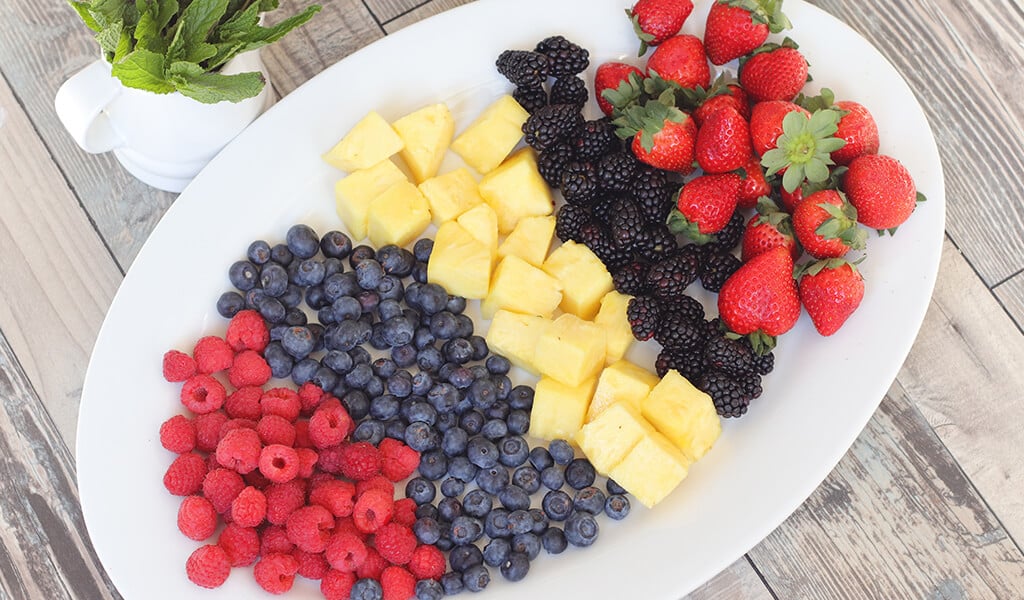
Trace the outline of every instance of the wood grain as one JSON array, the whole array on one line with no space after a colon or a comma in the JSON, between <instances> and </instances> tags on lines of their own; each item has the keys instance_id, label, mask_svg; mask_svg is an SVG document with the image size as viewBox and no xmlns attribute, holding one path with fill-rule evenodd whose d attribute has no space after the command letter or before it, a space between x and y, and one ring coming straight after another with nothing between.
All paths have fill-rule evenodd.
<instances>
[{"instance_id":1,"label":"wood grain","mask_svg":"<svg viewBox=\"0 0 1024 600\"><path fill-rule=\"evenodd\" d=\"M994 292L1008 313L1014 320L1019 330L1024 331L1024 273L1019 273L993 289Z\"/></svg>"},{"instance_id":2,"label":"wood grain","mask_svg":"<svg viewBox=\"0 0 1024 600\"><path fill-rule=\"evenodd\" d=\"M399 16L411 11L418 7L433 4L438 0L365 0L365 4L377 19L383 24L394 19Z\"/></svg>"},{"instance_id":3,"label":"wood grain","mask_svg":"<svg viewBox=\"0 0 1024 600\"><path fill-rule=\"evenodd\" d=\"M774 596L757 574L748 558L744 557L686 596L683 600L771 600Z\"/></svg>"},{"instance_id":4,"label":"wood grain","mask_svg":"<svg viewBox=\"0 0 1024 600\"><path fill-rule=\"evenodd\" d=\"M383 27L389 34L426 18L467 3L473 0L432 0L390 21L384 23Z\"/></svg>"},{"instance_id":5,"label":"wood grain","mask_svg":"<svg viewBox=\"0 0 1024 600\"><path fill-rule=\"evenodd\" d=\"M122 276L70 189L4 80L0 80L0 164L18 166L13 169L0 169L0 275L0 330L6 336L69 447L74 447L78 405L83 377L97 332Z\"/></svg>"}]
</instances>

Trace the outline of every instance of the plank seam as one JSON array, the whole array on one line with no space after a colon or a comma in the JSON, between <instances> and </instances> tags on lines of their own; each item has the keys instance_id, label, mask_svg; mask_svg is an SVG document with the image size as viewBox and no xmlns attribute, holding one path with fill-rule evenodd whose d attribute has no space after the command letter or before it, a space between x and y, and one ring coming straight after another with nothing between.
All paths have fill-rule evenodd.
<instances>
[{"instance_id":1,"label":"plank seam","mask_svg":"<svg viewBox=\"0 0 1024 600\"><path fill-rule=\"evenodd\" d=\"M411 13L425 6L434 0L426 0L402 12L383 22L382 25L386 25L391 23L398 19Z\"/></svg>"},{"instance_id":2,"label":"plank seam","mask_svg":"<svg viewBox=\"0 0 1024 600\"><path fill-rule=\"evenodd\" d=\"M757 576L765 587L765 588L774 600L779 600L779 597L773 589L762 572L757 566L749 554L744 554L744 557Z\"/></svg>"},{"instance_id":3,"label":"plank seam","mask_svg":"<svg viewBox=\"0 0 1024 600\"><path fill-rule=\"evenodd\" d=\"M1005 283L1009 280L1018 275L1024 273L1024 267L1015 273L990 287L986 284L984 279L971 260L969 256L964 253L951 234L947 230L946 237L954 247L981 282L988 289L992 296L1003 311L1021 334L1024 334L1024 324L1018 322L1007 306L995 291L995 288Z\"/></svg>"},{"instance_id":4,"label":"plank seam","mask_svg":"<svg viewBox=\"0 0 1024 600\"><path fill-rule=\"evenodd\" d=\"M386 36L387 32L384 27L383 24L367 3L367 0L361 0L362 4L383 34Z\"/></svg>"},{"instance_id":5,"label":"plank seam","mask_svg":"<svg viewBox=\"0 0 1024 600\"><path fill-rule=\"evenodd\" d=\"M992 285L990 289L994 289L1007 282L1015 277L1024 273L1024 267L1018 270Z\"/></svg>"}]
</instances>

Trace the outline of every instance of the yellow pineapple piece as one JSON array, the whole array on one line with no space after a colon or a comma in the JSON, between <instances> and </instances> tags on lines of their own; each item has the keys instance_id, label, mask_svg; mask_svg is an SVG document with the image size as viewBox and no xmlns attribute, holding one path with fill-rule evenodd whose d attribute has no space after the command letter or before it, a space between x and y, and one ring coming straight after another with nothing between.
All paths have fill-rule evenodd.
<instances>
[{"instance_id":1,"label":"yellow pineapple piece","mask_svg":"<svg viewBox=\"0 0 1024 600\"><path fill-rule=\"evenodd\" d=\"M464 212L484 202L479 193L477 181L466 167L460 167L451 171L423 181L418 187L429 202L434 224L438 226L447 221L455 219Z\"/></svg>"},{"instance_id":2,"label":"yellow pineapple piece","mask_svg":"<svg viewBox=\"0 0 1024 600\"><path fill-rule=\"evenodd\" d=\"M525 370L535 375L539 375L539 371L534 365L534 354L537 342L540 337L553 322L549 319L533 315L528 315L505 310L498 310L494 315L491 321L485 338L488 346L492 352L506 357L512 364Z\"/></svg>"},{"instance_id":3,"label":"yellow pineapple piece","mask_svg":"<svg viewBox=\"0 0 1024 600\"><path fill-rule=\"evenodd\" d=\"M576 442L599 473L607 474L615 468L645 435L655 432L654 428L641 414L639 408L627 402L620 402L603 411L598 418L585 424L576 437Z\"/></svg>"},{"instance_id":4,"label":"yellow pineapple piece","mask_svg":"<svg viewBox=\"0 0 1024 600\"><path fill-rule=\"evenodd\" d=\"M612 278L603 262L585 245L569 240L554 250L548 257L542 267L545 271L562 282L563 292L560 308L566 312L574 314L583 319L589 320L594 318L598 311L602 298L615 287Z\"/></svg>"},{"instance_id":5,"label":"yellow pineapple piece","mask_svg":"<svg viewBox=\"0 0 1024 600\"><path fill-rule=\"evenodd\" d=\"M592 379L585 380L576 385L570 386L548 377L542 377L536 385L531 415L530 435L547 440L560 439L573 440L583 425L583 421L596 381Z\"/></svg>"},{"instance_id":6,"label":"yellow pineapple piece","mask_svg":"<svg viewBox=\"0 0 1024 600\"><path fill-rule=\"evenodd\" d=\"M605 329L607 335L606 364L611 364L621 359L635 339L627 317L628 302L632 298L613 289L601 299L600 308L597 314L594 318L594 322Z\"/></svg>"},{"instance_id":7,"label":"yellow pineapple piece","mask_svg":"<svg viewBox=\"0 0 1024 600\"><path fill-rule=\"evenodd\" d=\"M642 413L651 423L693 461L700 459L710 449L721 433L720 419L710 396L695 387L675 370L669 370L662 379L642 402Z\"/></svg>"},{"instance_id":8,"label":"yellow pineapple piece","mask_svg":"<svg viewBox=\"0 0 1024 600\"><path fill-rule=\"evenodd\" d=\"M498 243L497 216L487 204L480 204L465 212L456 219L458 223L487 247L490 253L492 264L496 262Z\"/></svg>"},{"instance_id":9,"label":"yellow pineapple piece","mask_svg":"<svg viewBox=\"0 0 1024 600\"><path fill-rule=\"evenodd\" d=\"M551 318L561 299L561 285L558 280L536 267L515 256L507 256L498 265L493 274L489 293L481 304L481 312L484 318L490 319L498 310L502 309Z\"/></svg>"},{"instance_id":10,"label":"yellow pineapple piece","mask_svg":"<svg viewBox=\"0 0 1024 600\"><path fill-rule=\"evenodd\" d=\"M335 186L336 209L338 214L354 241L362 241L367 235L368 215L370 204L375 198L394 185L407 180L406 175L388 158L368 168L355 171L338 181Z\"/></svg>"},{"instance_id":11,"label":"yellow pineapple piece","mask_svg":"<svg viewBox=\"0 0 1024 600\"><path fill-rule=\"evenodd\" d=\"M438 229L427 270L429 281L443 286L450 294L462 296L471 299L479 299L485 297L488 291L491 271L490 252L484 245L455 221L449 221Z\"/></svg>"},{"instance_id":12,"label":"yellow pineapple piece","mask_svg":"<svg viewBox=\"0 0 1024 600\"><path fill-rule=\"evenodd\" d=\"M632 448L621 462L609 471L608 476L632 494L644 505L649 508L660 502L686 478L691 460L663 435L657 432L649 432Z\"/></svg>"},{"instance_id":13,"label":"yellow pineapple piece","mask_svg":"<svg viewBox=\"0 0 1024 600\"><path fill-rule=\"evenodd\" d=\"M373 166L399 152L404 146L402 139L386 120L376 112L371 111L352 128L337 144L322 157L325 162L343 171L351 172Z\"/></svg>"},{"instance_id":14,"label":"yellow pineapple piece","mask_svg":"<svg viewBox=\"0 0 1024 600\"><path fill-rule=\"evenodd\" d=\"M497 252L499 260L509 255L515 255L534 266L541 267L548 253L556 224L554 216L539 216L522 218L498 248Z\"/></svg>"},{"instance_id":15,"label":"yellow pineapple piece","mask_svg":"<svg viewBox=\"0 0 1024 600\"><path fill-rule=\"evenodd\" d=\"M482 197L497 213L499 221L499 232L504 235L509 234L521 219L533 216L544 216L551 215L553 211L553 201L550 188L540 175L537 169L536 156L532 148L525 148L517 152L497 168L485 175L479 184L479 190Z\"/></svg>"},{"instance_id":16,"label":"yellow pineapple piece","mask_svg":"<svg viewBox=\"0 0 1024 600\"><path fill-rule=\"evenodd\" d=\"M443 160L453 137L455 124L449 109L444 103L424 107L395 121L392 126L402 140L404 145L400 155L418 183L422 182L436 174Z\"/></svg>"},{"instance_id":17,"label":"yellow pineapple piece","mask_svg":"<svg viewBox=\"0 0 1024 600\"><path fill-rule=\"evenodd\" d=\"M495 101L463 132L451 144L451 149L479 173L486 174L498 167L514 148L522 137L522 126L530 115L509 95L505 95Z\"/></svg>"},{"instance_id":18,"label":"yellow pineapple piece","mask_svg":"<svg viewBox=\"0 0 1024 600\"><path fill-rule=\"evenodd\" d=\"M568 313L559 316L538 340L534 360L541 373L569 386L577 386L585 381L596 378L605 361L606 335L603 328Z\"/></svg>"},{"instance_id":19,"label":"yellow pineapple piece","mask_svg":"<svg viewBox=\"0 0 1024 600\"><path fill-rule=\"evenodd\" d=\"M367 222L369 238L376 248L390 244L406 246L420 236L430 223L429 205L415 185L407 181L401 181L387 189L370 203Z\"/></svg>"},{"instance_id":20,"label":"yellow pineapple piece","mask_svg":"<svg viewBox=\"0 0 1024 600\"><path fill-rule=\"evenodd\" d=\"M586 419L590 423L609 407L618 403L626 403L640 411L643 400L648 396L653 387L659 383L659 378L654 374L639 366L625 360L621 360L603 369L599 377L598 382Z\"/></svg>"}]
</instances>

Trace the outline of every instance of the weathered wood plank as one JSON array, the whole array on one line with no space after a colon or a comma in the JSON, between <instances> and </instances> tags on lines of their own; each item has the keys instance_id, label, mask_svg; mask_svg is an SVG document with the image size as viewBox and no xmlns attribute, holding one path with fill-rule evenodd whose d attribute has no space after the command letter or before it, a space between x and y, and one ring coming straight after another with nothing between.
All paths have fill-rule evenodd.
<instances>
[{"instance_id":1,"label":"weathered wood plank","mask_svg":"<svg viewBox=\"0 0 1024 600\"><path fill-rule=\"evenodd\" d=\"M1020 329L1024 330L1024 273L1020 273L1011 278L994 288L994 292Z\"/></svg>"},{"instance_id":2,"label":"weathered wood plank","mask_svg":"<svg viewBox=\"0 0 1024 600\"><path fill-rule=\"evenodd\" d=\"M709 581L685 597L684 600L770 600L774 597L754 570L747 557L743 557Z\"/></svg>"},{"instance_id":3,"label":"weathered wood plank","mask_svg":"<svg viewBox=\"0 0 1024 600\"><path fill-rule=\"evenodd\" d=\"M407 26L431 16L470 2L473 0L432 0L392 20L386 22L382 25L388 34L393 33Z\"/></svg>"},{"instance_id":4,"label":"weathered wood plank","mask_svg":"<svg viewBox=\"0 0 1024 600\"><path fill-rule=\"evenodd\" d=\"M383 24L418 7L436 2L436 0L366 0L365 3L376 18Z\"/></svg>"},{"instance_id":5,"label":"weathered wood plank","mask_svg":"<svg viewBox=\"0 0 1024 600\"><path fill-rule=\"evenodd\" d=\"M81 384L96 335L122 276L67 184L4 80L0 79L0 164L17 167L0 169L0 276L0 326L68 445L73 448Z\"/></svg>"},{"instance_id":6,"label":"weathered wood plank","mask_svg":"<svg viewBox=\"0 0 1024 600\"><path fill-rule=\"evenodd\" d=\"M4 458L0 463L0 568L0 597L16 599L43 598L115 599L120 597L106 576L88 538L79 505L72 457L58 430L17 361L12 348L0 333L0 453Z\"/></svg>"}]
</instances>

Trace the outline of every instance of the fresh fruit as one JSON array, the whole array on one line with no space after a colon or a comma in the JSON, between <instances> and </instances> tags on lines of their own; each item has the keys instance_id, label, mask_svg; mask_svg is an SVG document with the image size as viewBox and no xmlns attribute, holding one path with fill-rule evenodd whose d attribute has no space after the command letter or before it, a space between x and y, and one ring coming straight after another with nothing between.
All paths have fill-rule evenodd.
<instances>
[{"instance_id":1,"label":"fresh fruit","mask_svg":"<svg viewBox=\"0 0 1024 600\"><path fill-rule=\"evenodd\" d=\"M448 221L453 220L463 213L477 205L483 203L483 199L479 193L477 182L467 168L461 167L426 180L419 184L420 191L428 201L434 224L438 226Z\"/></svg>"},{"instance_id":2,"label":"fresh fruit","mask_svg":"<svg viewBox=\"0 0 1024 600\"><path fill-rule=\"evenodd\" d=\"M768 151L777 147L777 139L783 134L783 119L791 112L798 112L809 118L810 112L798 105L791 102L781 101L770 101L766 102L759 102L752 107L750 119L750 128L753 147L757 155L762 156Z\"/></svg>"},{"instance_id":3,"label":"fresh fruit","mask_svg":"<svg viewBox=\"0 0 1024 600\"><path fill-rule=\"evenodd\" d=\"M644 505L649 508L660 502L686 478L691 460L662 434L656 432L649 432L631 449L623 460L608 472L608 476L632 494Z\"/></svg>"},{"instance_id":4,"label":"fresh fruit","mask_svg":"<svg viewBox=\"0 0 1024 600\"><path fill-rule=\"evenodd\" d=\"M550 327L543 332L537 342L534 358L538 370L544 375L570 386L578 386L584 381L596 378L605 362L605 354L607 343L606 334L603 328L566 312L556 318Z\"/></svg>"},{"instance_id":5,"label":"fresh fruit","mask_svg":"<svg viewBox=\"0 0 1024 600\"><path fill-rule=\"evenodd\" d=\"M693 0L639 0L626 13L633 24L634 30L641 42L638 56L644 56L649 46L657 46L679 33L685 21L693 10Z\"/></svg>"},{"instance_id":6,"label":"fresh fruit","mask_svg":"<svg viewBox=\"0 0 1024 600\"><path fill-rule=\"evenodd\" d=\"M885 155L869 154L854 159L850 164L842 185L849 201L857 210L858 219L863 225L879 230L891 230L903 224L914 210L919 199L913 179L906 168L896 159Z\"/></svg>"},{"instance_id":7,"label":"fresh fruit","mask_svg":"<svg viewBox=\"0 0 1024 600\"><path fill-rule=\"evenodd\" d=\"M595 97L603 113L608 116L612 116L616 105L624 107L632 96L633 92L639 88L639 82L644 76L642 71L635 66L619 62L608 62L602 64L597 68L594 79ZM635 85L631 85L629 80L633 74ZM619 87L626 83L624 89Z\"/></svg>"},{"instance_id":8,"label":"fresh fruit","mask_svg":"<svg viewBox=\"0 0 1024 600\"><path fill-rule=\"evenodd\" d=\"M733 84L726 84L724 88L716 93L715 87L719 85L717 80L710 91L708 89L708 95L692 113L694 119L699 128L712 113L724 107L730 107L736 110L745 119L750 120L750 110L749 99L746 93L740 86Z\"/></svg>"},{"instance_id":9,"label":"fresh fruit","mask_svg":"<svg viewBox=\"0 0 1024 600\"><path fill-rule=\"evenodd\" d=\"M593 322L605 329L607 339L606 356L606 364L611 364L621 359L624 355L634 339L632 331L627 315L627 309L630 297L617 291L612 290L603 297L600 304L600 308Z\"/></svg>"},{"instance_id":10,"label":"fresh fruit","mask_svg":"<svg viewBox=\"0 0 1024 600\"><path fill-rule=\"evenodd\" d=\"M535 150L542 151L549 149L559 142L565 142L577 128L583 125L584 120L578 106L567 104L554 104L542 108L533 113L523 125L524 141Z\"/></svg>"},{"instance_id":11,"label":"fresh fruit","mask_svg":"<svg viewBox=\"0 0 1024 600\"><path fill-rule=\"evenodd\" d=\"M748 122L733 107L723 107L707 116L696 137L695 158L702 169L709 174L730 172L746 166L752 158L752 147Z\"/></svg>"},{"instance_id":12,"label":"fresh fruit","mask_svg":"<svg viewBox=\"0 0 1024 600\"><path fill-rule=\"evenodd\" d=\"M742 184L738 198L738 207L746 209L755 208L760 198L770 195L771 191L771 187L767 180L759 157L753 155L749 162L743 167L745 177Z\"/></svg>"},{"instance_id":13,"label":"fresh fruit","mask_svg":"<svg viewBox=\"0 0 1024 600\"><path fill-rule=\"evenodd\" d=\"M773 202L765 196L758 204L758 214L751 217L746 226L743 234L741 255L743 262L747 262L756 256L777 247L783 247L787 249L794 261L798 259L802 251L795 237L791 215L783 211Z\"/></svg>"},{"instance_id":14,"label":"fresh fruit","mask_svg":"<svg viewBox=\"0 0 1024 600\"><path fill-rule=\"evenodd\" d=\"M533 266L540 267L546 258L553 237L556 221L555 216L539 216L537 217L527 217L520 220L515 227L502 242L497 251L499 260L510 255L517 256Z\"/></svg>"},{"instance_id":15,"label":"fresh fruit","mask_svg":"<svg viewBox=\"0 0 1024 600\"><path fill-rule=\"evenodd\" d=\"M501 164L522 138L522 127L529 115L511 96L505 95L496 100L464 131L452 141L450 148L479 173L487 174Z\"/></svg>"},{"instance_id":16,"label":"fresh fruit","mask_svg":"<svg viewBox=\"0 0 1024 600\"><path fill-rule=\"evenodd\" d=\"M781 11L782 0L716 0L712 5L706 21L704 40L710 61L716 65L722 65L734 59L742 57L752 52L764 43L770 33L778 33L792 25Z\"/></svg>"},{"instance_id":17,"label":"fresh fruit","mask_svg":"<svg viewBox=\"0 0 1024 600\"><path fill-rule=\"evenodd\" d=\"M541 336L552 323L551 319L504 310L498 310L492 318L487 332L486 339L489 348L494 352L508 358L511 363L534 374L539 376L539 371L535 365L534 357L537 343Z\"/></svg>"},{"instance_id":18,"label":"fresh fruit","mask_svg":"<svg viewBox=\"0 0 1024 600\"><path fill-rule=\"evenodd\" d=\"M367 218L368 237L377 248L390 244L406 246L418 237L430 223L431 219L428 203L415 185L408 181L400 181L383 192L370 203Z\"/></svg>"},{"instance_id":19,"label":"fresh fruit","mask_svg":"<svg viewBox=\"0 0 1024 600\"><path fill-rule=\"evenodd\" d=\"M551 190L540 175L537 169L536 155L532 149L524 148L510 157L499 167L486 174L479 184L479 191L485 202L497 213L499 233L504 235L510 233L521 219L528 217L552 215L553 209L553 201Z\"/></svg>"},{"instance_id":20,"label":"fresh fruit","mask_svg":"<svg viewBox=\"0 0 1024 600\"><path fill-rule=\"evenodd\" d=\"M550 72L550 59L545 55L538 52L521 50L506 50L500 54L495 63L498 72L504 76L515 85L524 88L538 88L545 82Z\"/></svg>"},{"instance_id":21,"label":"fresh fruit","mask_svg":"<svg viewBox=\"0 0 1024 600\"><path fill-rule=\"evenodd\" d=\"M608 408L617 403L624 402L639 410L642 402L648 395L653 387L660 381L656 375L637 365L625 360L620 360L604 368L599 377L597 385L586 416L586 422L592 422Z\"/></svg>"},{"instance_id":22,"label":"fresh fruit","mask_svg":"<svg viewBox=\"0 0 1024 600\"><path fill-rule=\"evenodd\" d=\"M491 261L490 252L487 247L455 221L449 221L438 228L427 269L428 280L442 286L450 293L469 298L483 298L488 295L491 272Z\"/></svg>"},{"instance_id":23,"label":"fresh fruit","mask_svg":"<svg viewBox=\"0 0 1024 600\"><path fill-rule=\"evenodd\" d=\"M570 77L583 72L589 65L589 51L570 41L563 36L558 35L548 37L538 42L534 51L549 57L549 75L556 78Z\"/></svg>"},{"instance_id":24,"label":"fresh fruit","mask_svg":"<svg viewBox=\"0 0 1024 600\"><path fill-rule=\"evenodd\" d=\"M844 256L851 249L862 250L866 244L866 232L857 226L857 211L846 200L841 193L834 190L820 190L803 199L793 212L792 223L795 235L806 252L816 259L837 258Z\"/></svg>"},{"instance_id":25,"label":"fresh fruit","mask_svg":"<svg viewBox=\"0 0 1024 600\"><path fill-rule=\"evenodd\" d=\"M823 182L829 179L830 173L829 166L834 164L831 158L831 153L843 147L846 142L834 136L840 116L836 110L824 109L815 112L808 118L798 112L789 112L782 120L783 133L776 138L775 147L763 152L761 161L766 170L766 175L770 176L776 173L783 173L782 188L791 193L805 181L814 182Z\"/></svg>"},{"instance_id":26,"label":"fresh fruit","mask_svg":"<svg viewBox=\"0 0 1024 600\"><path fill-rule=\"evenodd\" d=\"M434 176L438 171L453 137L455 122L446 104L438 103L417 110L395 121L392 126L402 140L404 145L400 153L403 160L409 168L416 182L420 183Z\"/></svg>"},{"instance_id":27,"label":"fresh fruit","mask_svg":"<svg viewBox=\"0 0 1024 600\"><path fill-rule=\"evenodd\" d=\"M665 80L676 83L683 88L694 89L699 87L707 89L710 84L710 69L703 44L699 37L685 34L675 36L668 39L659 46L649 58L646 66L648 75L656 74Z\"/></svg>"},{"instance_id":28,"label":"fresh fruit","mask_svg":"<svg viewBox=\"0 0 1024 600\"><path fill-rule=\"evenodd\" d=\"M733 173L702 175L686 183L679 193L676 208L669 217L669 228L675 233L683 233L696 242L705 242L710 240L712 235L722 230L728 223L737 205L739 192L742 182L739 176Z\"/></svg>"},{"instance_id":29,"label":"fresh fruit","mask_svg":"<svg viewBox=\"0 0 1024 600\"><path fill-rule=\"evenodd\" d=\"M840 328L858 307L863 297L865 288L862 276L853 264L841 259L831 259L811 264L802 274L799 284L799 296L817 331L824 336L830 336Z\"/></svg>"},{"instance_id":30,"label":"fresh fruit","mask_svg":"<svg viewBox=\"0 0 1024 600\"><path fill-rule=\"evenodd\" d=\"M796 283L793 277L793 260L787 248L778 247L756 256L742 266L723 286L718 296L718 307L721 319L728 329L737 334L749 336L754 349L759 353L774 347L776 337L790 330L797 322L800 312L800 305Z\"/></svg>"},{"instance_id":31,"label":"fresh fruit","mask_svg":"<svg viewBox=\"0 0 1024 600\"><path fill-rule=\"evenodd\" d=\"M670 370L642 401L641 407L643 416L659 431L675 444L692 461L696 461L704 456L721 434L721 423L714 404L708 395L695 387L675 370Z\"/></svg>"},{"instance_id":32,"label":"fresh fruit","mask_svg":"<svg viewBox=\"0 0 1024 600\"><path fill-rule=\"evenodd\" d=\"M338 181L335 186L336 209L339 217L354 240L363 240L367 235L367 221L370 204L379 195L392 186L400 182L407 181L407 177L389 158L369 168L357 170Z\"/></svg>"},{"instance_id":33,"label":"fresh fruit","mask_svg":"<svg viewBox=\"0 0 1024 600\"><path fill-rule=\"evenodd\" d=\"M575 436L575 440L587 458L594 466L597 471L604 474L611 472L645 436L655 433L654 427L642 416L639 406L629 402L619 402L602 411L597 417L583 425Z\"/></svg>"},{"instance_id":34,"label":"fresh fruit","mask_svg":"<svg viewBox=\"0 0 1024 600\"><path fill-rule=\"evenodd\" d=\"M498 265L494 272L489 292L481 304L481 312L484 318L491 318L497 311L502 309L550 318L562 299L562 283L556 278L515 256L506 256Z\"/></svg>"},{"instance_id":35,"label":"fresh fruit","mask_svg":"<svg viewBox=\"0 0 1024 600\"><path fill-rule=\"evenodd\" d=\"M648 101L644 106L634 105L626 108L620 117L613 122L617 127L616 134L623 139L633 138L631 148L635 156L641 161L658 169L686 174L692 171L693 167L697 130L692 118L671 104L667 104L659 99Z\"/></svg>"},{"instance_id":36,"label":"fresh fruit","mask_svg":"<svg viewBox=\"0 0 1024 600\"><path fill-rule=\"evenodd\" d=\"M839 165L847 165L859 156L869 154L877 154L879 147L879 135L876 122L865 106L852 101L839 101L834 104L835 108L845 112L839 122L835 137L845 141L846 145L832 153L832 159Z\"/></svg>"},{"instance_id":37,"label":"fresh fruit","mask_svg":"<svg viewBox=\"0 0 1024 600\"><path fill-rule=\"evenodd\" d=\"M561 282L562 292L560 307L564 312L571 313L585 320L593 319L597 313L602 299L609 292L613 290L612 278L602 261L586 246L572 241L567 241L553 251L541 266L544 271ZM532 295L535 289L531 287L524 287L520 290L530 289Z\"/></svg>"},{"instance_id":38,"label":"fresh fruit","mask_svg":"<svg viewBox=\"0 0 1024 600\"><path fill-rule=\"evenodd\" d=\"M808 79L808 63L796 46L787 38L782 45L766 44L759 49L741 65L739 72L740 83L755 102L774 100L791 101L798 95Z\"/></svg>"},{"instance_id":39,"label":"fresh fruit","mask_svg":"<svg viewBox=\"0 0 1024 600\"><path fill-rule=\"evenodd\" d=\"M531 413L529 435L545 440L563 439L573 439L583 426L584 417L596 384L595 378L585 379L573 386L543 375L536 385Z\"/></svg>"},{"instance_id":40,"label":"fresh fruit","mask_svg":"<svg viewBox=\"0 0 1024 600\"><path fill-rule=\"evenodd\" d=\"M458 216L456 220L464 229L480 241L489 251L491 257L492 265L496 263L498 242L497 215L488 204L480 204Z\"/></svg>"},{"instance_id":41,"label":"fresh fruit","mask_svg":"<svg viewBox=\"0 0 1024 600\"><path fill-rule=\"evenodd\" d=\"M387 121L377 113L372 111L364 117L330 150L322 157L325 162L343 171L350 172L371 167L399 152L404 147L403 140Z\"/></svg>"}]
</instances>

